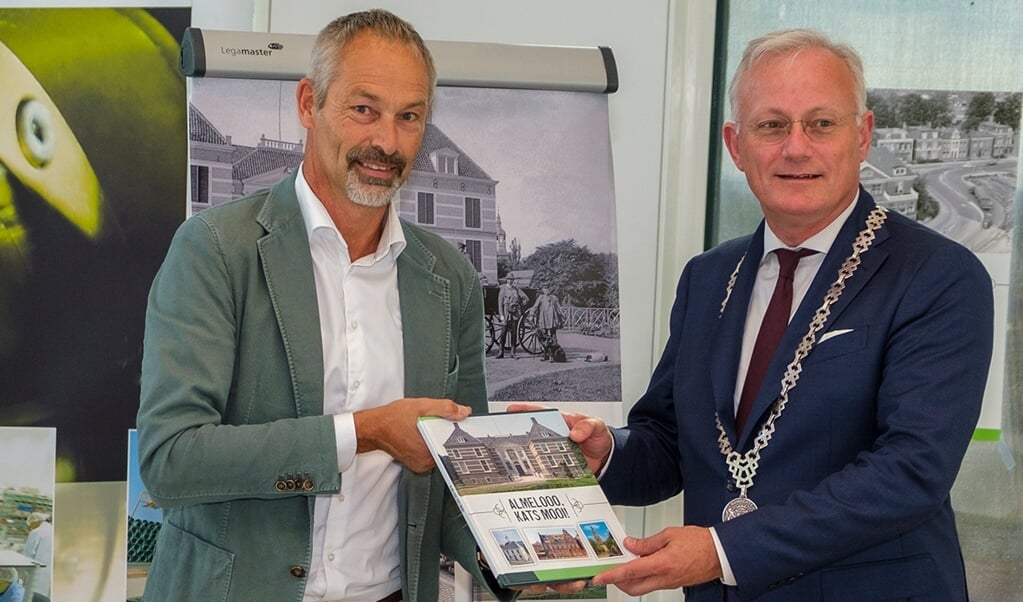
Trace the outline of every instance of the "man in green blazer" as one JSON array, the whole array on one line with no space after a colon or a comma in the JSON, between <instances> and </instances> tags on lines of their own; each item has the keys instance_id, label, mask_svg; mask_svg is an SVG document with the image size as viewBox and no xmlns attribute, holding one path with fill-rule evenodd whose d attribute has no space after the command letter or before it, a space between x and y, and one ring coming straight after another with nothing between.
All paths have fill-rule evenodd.
<instances>
[{"instance_id":1,"label":"man in green blazer","mask_svg":"<svg viewBox=\"0 0 1023 602\"><path fill-rule=\"evenodd\" d=\"M440 552L460 562L481 583L489 583L478 562L476 545L416 429L416 418L427 415L456 419L486 411L482 293L476 272L457 249L439 237L398 219L390 203L409 173L425 129L436 76L428 49L410 25L385 11L363 11L333 21L317 37L309 75L297 87L299 117L309 133L302 168L272 188L199 213L182 225L154 282L147 311L138 430L141 477L165 516L145 589L146 602L168 600L267 601L339 600L436 601Z\"/></svg>"}]
</instances>

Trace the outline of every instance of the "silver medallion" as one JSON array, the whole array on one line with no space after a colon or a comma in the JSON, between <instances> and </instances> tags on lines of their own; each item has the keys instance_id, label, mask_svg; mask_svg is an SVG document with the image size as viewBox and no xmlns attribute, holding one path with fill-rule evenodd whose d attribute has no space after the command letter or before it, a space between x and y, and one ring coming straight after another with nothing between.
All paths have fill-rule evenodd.
<instances>
[{"instance_id":1,"label":"silver medallion","mask_svg":"<svg viewBox=\"0 0 1023 602\"><path fill-rule=\"evenodd\" d=\"M757 510L757 505L750 499L744 496L740 496L728 502L725 506L722 513L722 521L727 521Z\"/></svg>"}]
</instances>

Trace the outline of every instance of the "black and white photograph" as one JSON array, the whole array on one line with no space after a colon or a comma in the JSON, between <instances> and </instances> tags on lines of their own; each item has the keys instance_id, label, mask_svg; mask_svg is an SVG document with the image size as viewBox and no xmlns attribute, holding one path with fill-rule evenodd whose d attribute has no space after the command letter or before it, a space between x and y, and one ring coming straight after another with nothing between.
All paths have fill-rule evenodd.
<instances>
[{"instance_id":1,"label":"black and white photograph","mask_svg":"<svg viewBox=\"0 0 1023 602\"><path fill-rule=\"evenodd\" d=\"M867 107L875 113L875 128L870 155L861 167L862 183L883 207L905 214L963 244L979 255L997 282L1007 282L1019 172L1021 81L1016 63L996 58L1014 56L1021 22L1016 2L997 0L976 3L951 0L902 2L878 11L865 11L859 3L830 6L825 10L813 1L761 2L728 12L727 45L723 73L733 72L745 43L763 32L786 27L814 27L858 48L866 68ZM761 218L740 173L722 153L718 180L717 211L729 219L720 219L712 238L718 242L751 230ZM723 120L730 119L722 82L717 93L722 96Z\"/></svg>"},{"instance_id":2,"label":"black and white photograph","mask_svg":"<svg viewBox=\"0 0 1023 602\"><path fill-rule=\"evenodd\" d=\"M1010 252L1015 218L1015 193L1017 186L1021 93L953 90L868 89L867 105L875 114L875 127L868 157L861 165L861 183L884 208L910 217L957 241L978 254L1006 254ZM735 199L749 194L742 178L722 178L722 199Z\"/></svg>"},{"instance_id":3,"label":"black and white photograph","mask_svg":"<svg viewBox=\"0 0 1023 602\"><path fill-rule=\"evenodd\" d=\"M488 389L491 401L522 399L537 401L621 401L618 265L607 99L602 93L438 87L424 140L409 177L393 202L402 218L432 230L461 250L478 271L484 294ZM304 131L298 123L295 106L295 82L193 78L189 109L191 208L196 211L272 185L299 167L304 151Z\"/></svg>"}]
</instances>

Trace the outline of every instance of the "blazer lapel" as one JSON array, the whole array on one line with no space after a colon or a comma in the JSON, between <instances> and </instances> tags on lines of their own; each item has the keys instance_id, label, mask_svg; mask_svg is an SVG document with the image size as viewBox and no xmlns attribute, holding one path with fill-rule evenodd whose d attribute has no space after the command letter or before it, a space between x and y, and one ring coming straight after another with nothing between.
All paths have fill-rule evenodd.
<instances>
[{"instance_id":1,"label":"blazer lapel","mask_svg":"<svg viewBox=\"0 0 1023 602\"><path fill-rule=\"evenodd\" d=\"M452 345L450 280L434 272L436 257L423 243L414 230L402 221L407 246L398 259L398 284L403 333L405 372L405 394L410 397L428 397L443 398L446 393L446 376L449 370L449 361Z\"/></svg>"},{"instance_id":2,"label":"blazer lapel","mask_svg":"<svg viewBox=\"0 0 1023 602\"><path fill-rule=\"evenodd\" d=\"M738 364L741 356L742 342L748 307L763 251L763 221L752 236L746 249L724 311L719 316L717 332L713 339L709 350L711 361L710 371L716 410L723 427L732 440L736 441L735 424L735 390ZM726 293L728 280L721 281L720 293L722 300ZM724 272L730 277L735 267L731 264L724 267Z\"/></svg>"},{"instance_id":3,"label":"blazer lapel","mask_svg":"<svg viewBox=\"0 0 1023 602\"><path fill-rule=\"evenodd\" d=\"M804 324L808 324L814 313L823 301L827 291L837 279L839 269L853 249L853 243L859 234L866 226L866 219L876 205L871 195L862 189L856 208L845 225L827 257L828 270L825 274L828 278L816 278L807 296L814 294L815 304L811 307L800 307L800 313L806 311ZM874 239L868 250L860 254L860 263L853 275L845 280L845 287L839 298L831 307L828 319L818 333L817 338L825 333L851 303L889 256L882 243L889 237L889 230L883 225L875 233ZM801 339L805 331L799 335Z\"/></svg>"},{"instance_id":4,"label":"blazer lapel","mask_svg":"<svg viewBox=\"0 0 1023 602\"><path fill-rule=\"evenodd\" d=\"M298 416L318 415L323 413L323 363L321 334L312 263L308 237L295 192L295 175L274 185L256 221L266 230L266 234L256 242L270 298L288 357L290 371L293 376L293 384Z\"/></svg>"}]
</instances>

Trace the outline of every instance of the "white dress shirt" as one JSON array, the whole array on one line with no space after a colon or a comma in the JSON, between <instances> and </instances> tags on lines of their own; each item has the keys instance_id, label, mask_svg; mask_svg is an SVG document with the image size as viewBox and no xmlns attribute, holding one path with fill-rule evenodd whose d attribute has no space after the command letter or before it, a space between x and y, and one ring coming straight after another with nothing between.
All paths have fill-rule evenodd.
<instances>
[{"instance_id":1,"label":"white dress shirt","mask_svg":"<svg viewBox=\"0 0 1023 602\"><path fill-rule=\"evenodd\" d=\"M347 244L305 179L301 167L296 181L296 192L310 241L322 339L324 367L324 414L334 416L338 466L341 473L341 489L337 495L320 495L315 501L311 563L304 601L376 601L400 588L398 540L397 483L402 469L390 455L380 451L358 454L353 412L382 405L405 396L402 327L397 284L397 259L406 244L395 210L389 210L376 252L351 263Z\"/></svg>"},{"instance_id":2,"label":"white dress shirt","mask_svg":"<svg viewBox=\"0 0 1023 602\"><path fill-rule=\"evenodd\" d=\"M734 393L734 409L737 411L742 390L755 342L774 289L779 273L779 262L774 251L780 248L797 249L810 249L818 252L801 259L796 268L793 280L793 296L790 318L797 310L839 232L852 213L857 197L854 197L844 211L824 229L795 248L786 246L765 222L764 233L764 250L759 262L759 268L748 308ZM711 532L723 571L722 582L728 585L736 585L735 577L713 526ZM781 381L777 385L780 393ZM809 329L809 322L804 328Z\"/></svg>"}]
</instances>

